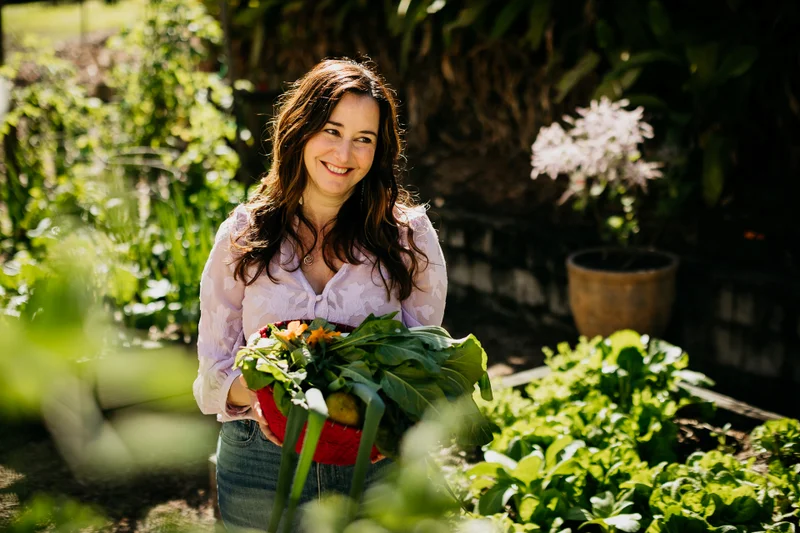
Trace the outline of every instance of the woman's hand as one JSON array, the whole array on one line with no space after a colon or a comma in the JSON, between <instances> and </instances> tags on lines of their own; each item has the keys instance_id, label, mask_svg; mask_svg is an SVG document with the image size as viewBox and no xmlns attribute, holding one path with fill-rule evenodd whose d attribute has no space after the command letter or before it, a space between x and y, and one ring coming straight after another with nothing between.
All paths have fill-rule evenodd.
<instances>
[{"instance_id":1,"label":"woman's hand","mask_svg":"<svg viewBox=\"0 0 800 533\"><path fill-rule=\"evenodd\" d=\"M227 400L230 405L239 406L249 405L251 408L251 413L256 420L265 438L271 442L278 446L282 446L282 442L270 429L261 409L256 393L248 388L243 376L240 375L233 383L229 391Z\"/></svg>"}]
</instances>

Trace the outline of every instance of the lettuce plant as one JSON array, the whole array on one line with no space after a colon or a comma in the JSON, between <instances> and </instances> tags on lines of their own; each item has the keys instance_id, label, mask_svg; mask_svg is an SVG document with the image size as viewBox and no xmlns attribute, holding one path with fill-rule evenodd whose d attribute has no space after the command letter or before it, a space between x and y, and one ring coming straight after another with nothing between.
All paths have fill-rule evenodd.
<instances>
[{"instance_id":1,"label":"lettuce plant","mask_svg":"<svg viewBox=\"0 0 800 533\"><path fill-rule=\"evenodd\" d=\"M466 502L476 514L490 516L500 531L511 533L530 531L565 533L579 530L613 532L724 532L767 531L794 532L798 524L800 469L797 452L800 422L788 419L769 422L752 432L753 449L768 463L768 472L756 469L755 458L744 462L730 455L722 445L719 450L697 451L681 462L677 452L678 435L676 418L689 413L702 419L713 415L713 406L692 395L684 385L710 385L708 378L688 369L688 356L678 347L624 330L604 339L582 339L573 349L565 343L546 351L546 362L553 372L523 389L499 391L494 402L480 405L486 416L500 427L492 442L484 446L484 460L464 470L468 488Z\"/></svg>"}]
</instances>

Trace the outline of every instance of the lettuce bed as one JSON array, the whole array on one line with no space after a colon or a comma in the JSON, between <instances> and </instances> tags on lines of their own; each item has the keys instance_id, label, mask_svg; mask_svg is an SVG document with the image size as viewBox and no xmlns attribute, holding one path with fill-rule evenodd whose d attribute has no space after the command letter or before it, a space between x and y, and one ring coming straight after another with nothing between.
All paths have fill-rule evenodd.
<instances>
[{"instance_id":1,"label":"lettuce bed","mask_svg":"<svg viewBox=\"0 0 800 533\"><path fill-rule=\"evenodd\" d=\"M800 503L800 422L789 418L765 423L742 440L730 439L733 431L708 432L715 406L692 395L681 384L712 385L707 377L687 369L688 357L680 348L624 330L606 339L582 340L574 349L563 343L556 352L546 351L546 361L553 373L521 390L507 389L497 394L494 401L480 405L486 416L500 428L492 443L484 447L482 461L472 463L455 481L463 490L464 506L479 515L490 516L504 531L572 532L576 531L713 532L797 531ZM705 442L695 436L705 428ZM694 444L705 445L695 452Z\"/></svg>"}]
</instances>

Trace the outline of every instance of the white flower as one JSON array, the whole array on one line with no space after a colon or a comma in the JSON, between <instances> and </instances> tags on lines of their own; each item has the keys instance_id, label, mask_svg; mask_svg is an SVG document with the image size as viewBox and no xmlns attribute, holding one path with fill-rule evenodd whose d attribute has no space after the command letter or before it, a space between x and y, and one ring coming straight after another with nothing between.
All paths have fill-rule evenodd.
<instances>
[{"instance_id":1,"label":"white flower","mask_svg":"<svg viewBox=\"0 0 800 533\"><path fill-rule=\"evenodd\" d=\"M559 174L566 173L575 169L580 160L580 153L572 140L557 122L548 127L542 128L532 148L532 161L533 171L531 177L535 178L542 174L547 174L554 180Z\"/></svg>"},{"instance_id":2,"label":"white flower","mask_svg":"<svg viewBox=\"0 0 800 533\"><path fill-rule=\"evenodd\" d=\"M600 101L591 101L589 108L576 109L577 118L565 116L563 121L570 127L566 131L558 122L541 129L532 147L532 179L546 173L553 179L562 174L570 176L570 187L563 199L582 191L595 180L608 184L620 184L627 188L636 187L646 188L647 180L661 178L660 163L641 161L638 146L646 139L653 137L653 128L642 120L643 108L639 107L631 111L623 109L630 103L626 100L612 102L604 96Z\"/></svg>"}]
</instances>

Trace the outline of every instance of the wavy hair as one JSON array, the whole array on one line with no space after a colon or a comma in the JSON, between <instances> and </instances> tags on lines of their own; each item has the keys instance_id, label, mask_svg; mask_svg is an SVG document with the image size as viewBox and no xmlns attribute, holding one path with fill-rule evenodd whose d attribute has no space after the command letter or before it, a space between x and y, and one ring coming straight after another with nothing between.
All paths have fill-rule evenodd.
<instances>
[{"instance_id":1,"label":"wavy hair","mask_svg":"<svg viewBox=\"0 0 800 533\"><path fill-rule=\"evenodd\" d=\"M240 254L235 260L234 277L250 285L264 272L275 282L269 266L285 239L291 244L296 257L303 257L316 246L318 237L313 225L303 213L301 200L308 178L302 153L307 141L324 127L335 107L345 94L368 95L379 104L380 120L374 160L369 171L343 205L325 233L322 244L322 255L326 266L335 271L333 259L352 264L362 263L355 255L356 249L374 259L373 272L387 272L389 280L381 276L389 298L394 290L400 300L406 299L414 287L421 260L428 259L414 242L413 231L408 222L395 214L395 208L408 209L415 206L411 195L398 184L404 160L402 134L397 115L397 100L381 76L366 65L349 59L323 60L290 87L279 100L277 114L271 126L272 164L257 191L246 204L251 214L250 223L231 241ZM306 248L300 238L296 221L306 226L314 237L314 242ZM400 227L406 227L408 247L401 245ZM248 281L246 274L252 268L256 271Z\"/></svg>"}]
</instances>

